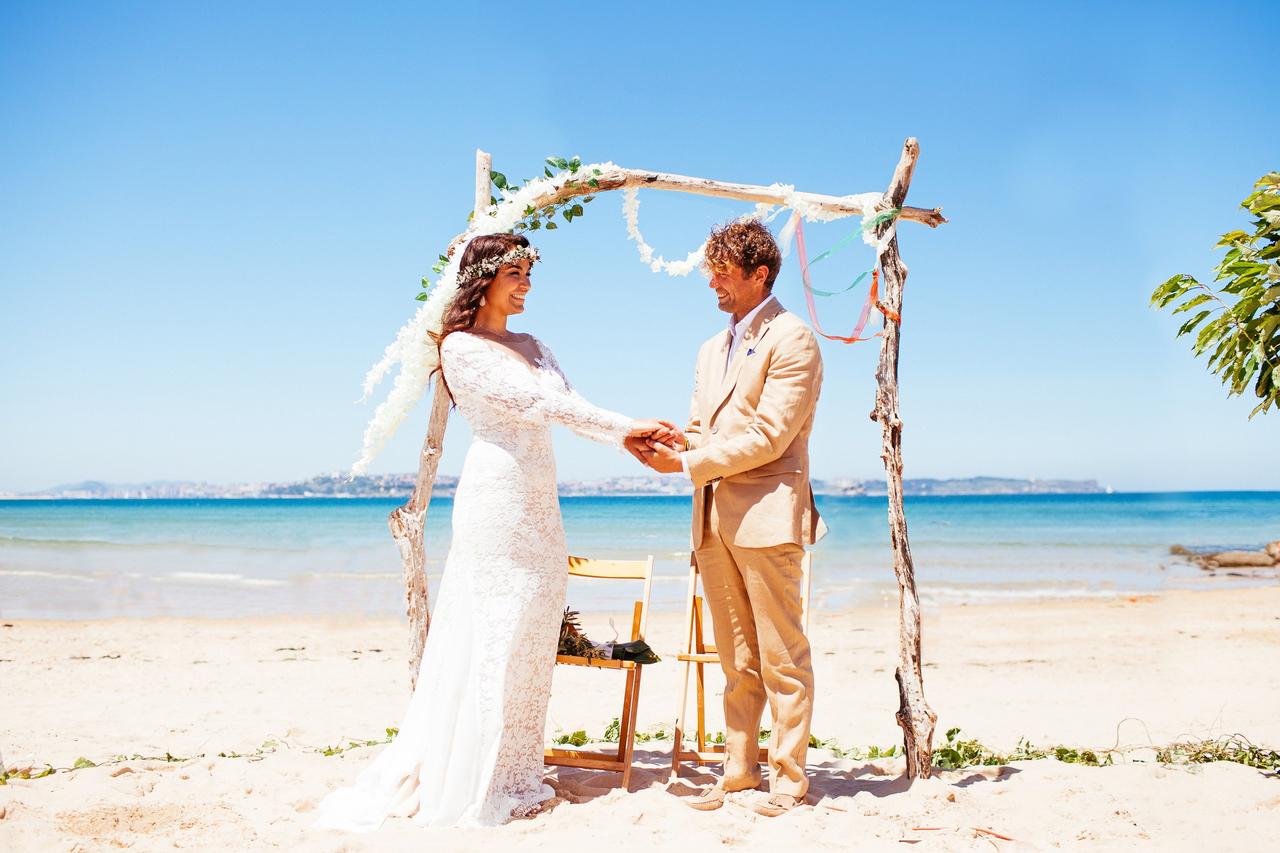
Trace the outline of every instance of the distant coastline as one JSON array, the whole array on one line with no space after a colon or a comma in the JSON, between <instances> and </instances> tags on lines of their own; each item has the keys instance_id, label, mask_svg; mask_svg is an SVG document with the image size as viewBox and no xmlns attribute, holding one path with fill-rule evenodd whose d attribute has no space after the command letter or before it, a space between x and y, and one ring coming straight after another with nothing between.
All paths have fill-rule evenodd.
<instances>
[{"instance_id":1,"label":"distant coastline","mask_svg":"<svg viewBox=\"0 0 1280 853\"><path fill-rule=\"evenodd\" d=\"M16 500L171 499L405 498L412 492L417 474L364 475L349 479L344 473L322 474L303 481L276 483L247 483L226 485L192 482L153 482L137 484L118 484L90 481L62 485L32 493L0 494L0 499ZM903 492L908 496L1078 494L1098 494L1111 492L1093 480L1041 480L985 477L949 479L905 479ZM639 497L691 495L692 486L684 477L671 475L622 477L559 483L560 496L634 496ZM817 495L880 496L887 494L884 480L833 479L812 481ZM452 497L456 489L458 477L439 476L432 491L434 497Z\"/></svg>"}]
</instances>

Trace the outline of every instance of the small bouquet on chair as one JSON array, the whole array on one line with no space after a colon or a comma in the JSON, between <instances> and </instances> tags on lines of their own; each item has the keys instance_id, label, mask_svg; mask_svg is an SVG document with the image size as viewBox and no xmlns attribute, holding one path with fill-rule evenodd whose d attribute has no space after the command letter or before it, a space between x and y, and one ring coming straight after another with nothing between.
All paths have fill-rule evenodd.
<instances>
[{"instance_id":1,"label":"small bouquet on chair","mask_svg":"<svg viewBox=\"0 0 1280 853\"><path fill-rule=\"evenodd\" d=\"M660 659L643 639L634 640L622 643L611 641L596 643L588 639L582 631L578 618L578 612L566 607L561 626L557 654L592 659L632 661L641 664L657 663Z\"/></svg>"}]
</instances>

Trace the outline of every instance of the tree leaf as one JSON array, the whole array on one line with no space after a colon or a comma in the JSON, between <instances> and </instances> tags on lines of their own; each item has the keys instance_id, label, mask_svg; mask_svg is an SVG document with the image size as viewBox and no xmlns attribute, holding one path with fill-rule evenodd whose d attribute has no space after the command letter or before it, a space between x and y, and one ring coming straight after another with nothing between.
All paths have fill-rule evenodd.
<instances>
[{"instance_id":1,"label":"tree leaf","mask_svg":"<svg viewBox=\"0 0 1280 853\"><path fill-rule=\"evenodd\" d=\"M1174 309L1173 314L1183 313L1204 303L1213 299L1212 295L1207 293L1203 293L1196 296Z\"/></svg>"},{"instance_id":2,"label":"tree leaf","mask_svg":"<svg viewBox=\"0 0 1280 853\"><path fill-rule=\"evenodd\" d=\"M1177 333L1179 337L1188 333L1194 329L1201 322L1212 313L1210 310L1205 310L1196 314L1193 318L1189 320L1180 327Z\"/></svg>"}]
</instances>

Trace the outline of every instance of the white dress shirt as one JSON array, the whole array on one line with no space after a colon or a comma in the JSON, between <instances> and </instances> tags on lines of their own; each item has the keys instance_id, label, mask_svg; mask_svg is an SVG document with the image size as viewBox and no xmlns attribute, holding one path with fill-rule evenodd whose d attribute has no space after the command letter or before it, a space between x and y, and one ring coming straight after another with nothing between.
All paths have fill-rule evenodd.
<instances>
[{"instance_id":1,"label":"white dress shirt","mask_svg":"<svg viewBox=\"0 0 1280 853\"><path fill-rule=\"evenodd\" d=\"M727 374L728 368L739 345L747 329L761 310L771 303L776 301L776 296L770 295L736 323L730 315L728 324L731 337L723 372ZM681 452L680 456L682 471L688 478L692 479L689 471L685 452Z\"/></svg>"}]
</instances>

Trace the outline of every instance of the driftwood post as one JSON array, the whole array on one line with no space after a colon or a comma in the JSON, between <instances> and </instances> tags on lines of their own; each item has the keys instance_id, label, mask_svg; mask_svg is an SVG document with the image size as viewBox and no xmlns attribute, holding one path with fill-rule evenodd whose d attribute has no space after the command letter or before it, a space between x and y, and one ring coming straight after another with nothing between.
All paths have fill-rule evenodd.
<instances>
[{"instance_id":1,"label":"driftwood post","mask_svg":"<svg viewBox=\"0 0 1280 853\"><path fill-rule=\"evenodd\" d=\"M877 372L876 406L870 417L882 426L882 454L887 476L888 516L895 571L900 593L900 639L899 662L895 675L899 689L900 705L895 717L903 730L908 779L929 778L932 761L932 739L937 717L928 705L924 695L921 664L921 615L903 505L903 487L902 422L899 415L898 386L898 362L900 339L900 323L886 319ZM892 314L901 317L904 285L908 270L900 258L896 230L881 259L884 282L883 305ZM907 194L919 153L918 140L908 138L882 205L883 209L901 208ZM877 229L877 237L882 237L893 223L886 223Z\"/></svg>"},{"instance_id":2,"label":"driftwood post","mask_svg":"<svg viewBox=\"0 0 1280 853\"><path fill-rule=\"evenodd\" d=\"M414 489L408 501L389 515L388 526L401 554L410 636L409 663L411 675L411 689L415 687L430 622L428 590L425 568L424 524L442 450L451 400L445 388L442 377L437 375L432 394L432 404L426 437L420 453L419 470ZM491 155L478 149L476 153L475 199L474 216L481 217L489 204Z\"/></svg>"}]
</instances>

